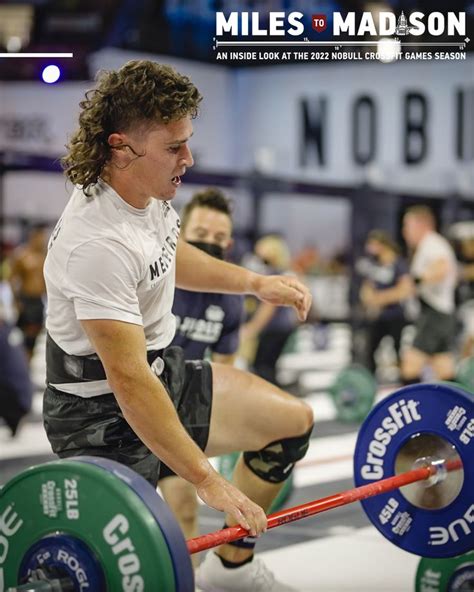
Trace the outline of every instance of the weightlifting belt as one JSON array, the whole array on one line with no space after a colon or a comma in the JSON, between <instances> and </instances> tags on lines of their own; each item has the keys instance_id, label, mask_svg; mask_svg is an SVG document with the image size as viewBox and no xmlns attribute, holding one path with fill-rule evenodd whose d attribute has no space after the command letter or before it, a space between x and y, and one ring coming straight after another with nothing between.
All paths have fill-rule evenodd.
<instances>
[{"instance_id":1,"label":"weightlifting belt","mask_svg":"<svg viewBox=\"0 0 474 592\"><path fill-rule=\"evenodd\" d=\"M94 354L83 356L79 356L68 354L47 334L46 345L46 363L47 369L46 376L47 384L56 384L73 383L106 380L106 373L101 361L98 356ZM147 352L147 360L150 366L157 358L162 356L164 350L151 350Z\"/></svg>"}]
</instances>

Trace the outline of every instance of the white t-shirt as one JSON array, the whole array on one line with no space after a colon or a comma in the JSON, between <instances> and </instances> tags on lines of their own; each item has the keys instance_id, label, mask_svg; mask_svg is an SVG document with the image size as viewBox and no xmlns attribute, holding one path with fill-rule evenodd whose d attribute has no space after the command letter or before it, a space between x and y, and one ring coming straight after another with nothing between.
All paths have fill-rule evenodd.
<instances>
[{"instance_id":1,"label":"white t-shirt","mask_svg":"<svg viewBox=\"0 0 474 592\"><path fill-rule=\"evenodd\" d=\"M96 353L79 321L90 319L113 319L143 326L148 350L164 348L172 341L176 326L172 308L175 286L175 258L177 241L179 234L179 217L168 202L155 199L144 209L137 209L128 204L105 181L99 181L88 198L79 187L75 189L50 239L44 270L48 297L46 327L53 340L68 354L87 355ZM54 385L61 390L86 397L112 392L106 380L81 383Z\"/></svg>"},{"instance_id":2,"label":"white t-shirt","mask_svg":"<svg viewBox=\"0 0 474 592\"><path fill-rule=\"evenodd\" d=\"M443 259L448 260L449 270L445 277L440 282L434 283L422 283L419 288L419 295L426 303L438 311L449 314L455 310L454 294L457 281L457 264L454 252L447 240L439 234L435 232L429 232L422 240L417 247L411 266L411 272L414 277L418 277L422 275L426 269L437 260Z\"/></svg>"}]
</instances>

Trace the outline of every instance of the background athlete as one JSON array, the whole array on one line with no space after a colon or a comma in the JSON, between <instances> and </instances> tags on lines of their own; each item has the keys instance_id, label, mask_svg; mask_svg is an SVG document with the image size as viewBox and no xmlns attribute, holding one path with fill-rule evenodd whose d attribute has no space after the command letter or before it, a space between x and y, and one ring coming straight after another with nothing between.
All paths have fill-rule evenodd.
<instances>
[{"instance_id":1,"label":"background athlete","mask_svg":"<svg viewBox=\"0 0 474 592\"><path fill-rule=\"evenodd\" d=\"M412 346L403 353L401 366L403 382L409 384L421 380L424 366L429 364L437 380L453 380L455 372L454 352L456 329L455 306L455 292L458 274L456 258L453 249L446 239L435 230L435 219L431 210L426 206L421 205L408 208L403 220L403 235L408 245L413 251L410 272L414 280L420 305L420 313L416 323L416 335Z\"/></svg>"}]
</instances>

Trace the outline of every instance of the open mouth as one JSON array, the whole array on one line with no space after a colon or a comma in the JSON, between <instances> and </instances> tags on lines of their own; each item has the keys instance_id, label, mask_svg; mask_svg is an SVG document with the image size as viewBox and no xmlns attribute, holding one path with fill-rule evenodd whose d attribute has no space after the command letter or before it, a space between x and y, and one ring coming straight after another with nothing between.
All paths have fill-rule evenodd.
<instances>
[{"instance_id":1,"label":"open mouth","mask_svg":"<svg viewBox=\"0 0 474 592\"><path fill-rule=\"evenodd\" d=\"M175 187L178 187L181 183L181 178L179 176L175 176L172 178L172 182Z\"/></svg>"}]
</instances>

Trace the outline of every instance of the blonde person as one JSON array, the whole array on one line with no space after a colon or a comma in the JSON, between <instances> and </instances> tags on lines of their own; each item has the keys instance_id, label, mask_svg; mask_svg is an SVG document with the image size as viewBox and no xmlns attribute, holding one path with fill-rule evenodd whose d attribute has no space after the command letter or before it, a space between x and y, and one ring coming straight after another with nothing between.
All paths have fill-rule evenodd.
<instances>
[{"instance_id":1,"label":"blonde person","mask_svg":"<svg viewBox=\"0 0 474 592\"><path fill-rule=\"evenodd\" d=\"M297 325L297 319L292 310L276 307L272 303L264 302L258 304L255 311L247 322L243 325L241 333L242 340L256 340L256 346L252 366L255 373L274 384L278 384L276 373L276 364L287 340ZM285 242L279 235L267 235L258 240L253 251L264 264L268 274L284 274L288 272L290 265L290 252Z\"/></svg>"},{"instance_id":2,"label":"blonde person","mask_svg":"<svg viewBox=\"0 0 474 592\"><path fill-rule=\"evenodd\" d=\"M402 329L406 324L404 308L404 303L412 295L412 281L410 277L407 263L401 256L399 247L385 231L379 230L373 230L368 235L365 246L366 253L371 257L372 261L368 267L366 275L360 291L360 299L366 311L368 326L368 349L367 353L369 369L375 375L376 367L375 353L382 339L386 336L392 337L394 348L399 362Z\"/></svg>"}]
</instances>

